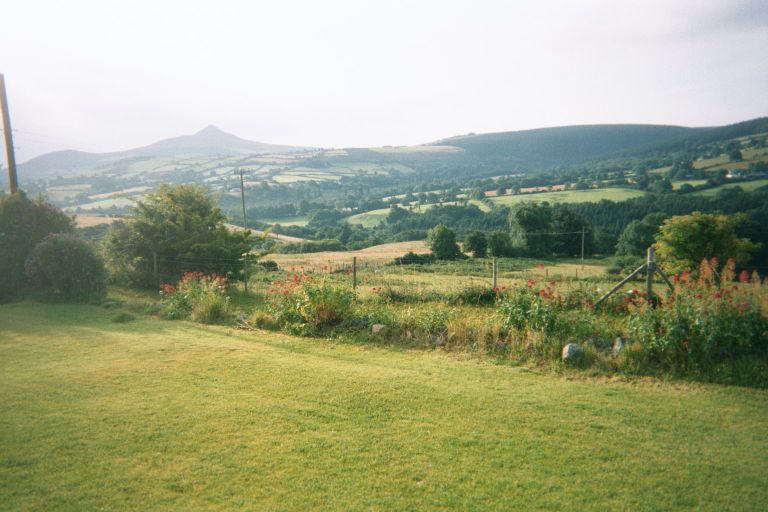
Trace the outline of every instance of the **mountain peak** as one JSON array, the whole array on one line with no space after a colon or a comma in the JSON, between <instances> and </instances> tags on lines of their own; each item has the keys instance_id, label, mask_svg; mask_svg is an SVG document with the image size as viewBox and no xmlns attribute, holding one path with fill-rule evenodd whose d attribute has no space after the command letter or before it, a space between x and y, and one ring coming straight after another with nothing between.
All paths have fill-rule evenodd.
<instances>
[{"instance_id":1,"label":"mountain peak","mask_svg":"<svg viewBox=\"0 0 768 512\"><path fill-rule=\"evenodd\" d=\"M194 135L205 135L222 134L226 134L222 130L215 126L215 125L212 124L205 127Z\"/></svg>"}]
</instances>

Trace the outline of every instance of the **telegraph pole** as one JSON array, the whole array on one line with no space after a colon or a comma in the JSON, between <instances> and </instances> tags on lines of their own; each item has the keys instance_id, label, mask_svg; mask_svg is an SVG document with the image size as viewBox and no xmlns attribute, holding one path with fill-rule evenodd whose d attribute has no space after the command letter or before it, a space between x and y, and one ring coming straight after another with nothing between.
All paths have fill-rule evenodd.
<instances>
[{"instance_id":1,"label":"telegraph pole","mask_svg":"<svg viewBox=\"0 0 768 512\"><path fill-rule=\"evenodd\" d=\"M243 229L247 229L246 209L245 205L244 190L243 171L240 167L238 170L240 179L241 197L242 208L243 222ZM248 256L248 252L244 257L244 290L247 295L248 291L248 268L247 266L248 262L247 258Z\"/></svg>"},{"instance_id":2,"label":"telegraph pole","mask_svg":"<svg viewBox=\"0 0 768 512\"><path fill-rule=\"evenodd\" d=\"M2 118L7 160L8 165L10 193L13 194L18 190L18 183L15 159L11 125L6 92L4 79L4 75L0 73L0 110L2 110Z\"/></svg>"}]
</instances>

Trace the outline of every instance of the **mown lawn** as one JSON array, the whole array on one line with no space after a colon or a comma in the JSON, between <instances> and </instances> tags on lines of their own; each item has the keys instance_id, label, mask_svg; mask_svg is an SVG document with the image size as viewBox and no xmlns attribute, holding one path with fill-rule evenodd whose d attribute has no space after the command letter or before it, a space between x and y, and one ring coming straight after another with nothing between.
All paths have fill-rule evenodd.
<instances>
[{"instance_id":1,"label":"mown lawn","mask_svg":"<svg viewBox=\"0 0 768 512\"><path fill-rule=\"evenodd\" d=\"M10 510L213 510L236 509L275 510L764 510L768 497L768 393L757 390L648 381L629 383L572 379L435 352L412 352L166 321L147 316L123 325L109 322L116 312L89 306L17 304L0 307L0 508Z\"/></svg>"}]
</instances>

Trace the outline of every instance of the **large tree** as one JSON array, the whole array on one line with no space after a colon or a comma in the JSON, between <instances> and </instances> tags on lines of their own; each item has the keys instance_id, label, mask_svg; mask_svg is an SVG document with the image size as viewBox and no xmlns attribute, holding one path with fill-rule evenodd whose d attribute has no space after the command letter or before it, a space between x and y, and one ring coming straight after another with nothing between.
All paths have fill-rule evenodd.
<instances>
[{"instance_id":1,"label":"large tree","mask_svg":"<svg viewBox=\"0 0 768 512\"><path fill-rule=\"evenodd\" d=\"M463 256L456 241L456 233L441 223L431 230L428 235L428 243L432 252L437 259L448 260L453 260Z\"/></svg>"},{"instance_id":2,"label":"large tree","mask_svg":"<svg viewBox=\"0 0 768 512\"><path fill-rule=\"evenodd\" d=\"M629 223L619 237L616 248L616 254L623 256L644 256L647 250L654 242L658 233L660 228L667 216L658 212L647 215L641 220L635 220Z\"/></svg>"},{"instance_id":3,"label":"large tree","mask_svg":"<svg viewBox=\"0 0 768 512\"><path fill-rule=\"evenodd\" d=\"M758 246L746 238L739 238L736 234L736 227L747 219L744 214L726 215L695 212L689 215L676 216L666 220L660 229L656 239L657 252L663 268L673 274L686 269L695 270L703 259L716 258L722 262L733 258L738 264L749 260L750 255Z\"/></svg>"},{"instance_id":4,"label":"large tree","mask_svg":"<svg viewBox=\"0 0 768 512\"><path fill-rule=\"evenodd\" d=\"M552 218L551 229L553 234L551 244L553 252L568 256L580 256L582 249L582 243L583 241L585 254L592 254L593 236L592 231L583 217L567 207L561 207L555 211Z\"/></svg>"},{"instance_id":5,"label":"large tree","mask_svg":"<svg viewBox=\"0 0 768 512\"><path fill-rule=\"evenodd\" d=\"M107 266L113 278L126 284L147 287L157 286L159 280L163 282L174 282L186 271L216 272L238 278L242 267L242 256L250 250L252 243L249 231L234 232L225 226L226 217L214 204L212 199L204 188L193 185L162 185L156 192L149 194L136 204L134 217L125 223L118 223L111 228L104 241L104 250L107 260Z\"/></svg>"},{"instance_id":6,"label":"large tree","mask_svg":"<svg viewBox=\"0 0 768 512\"><path fill-rule=\"evenodd\" d=\"M510 229L514 245L518 246L531 256L546 256L551 254L552 242L550 234L553 215L552 207L547 203L531 203L525 202L516 206L510 211L509 218Z\"/></svg>"},{"instance_id":7,"label":"large tree","mask_svg":"<svg viewBox=\"0 0 768 512\"><path fill-rule=\"evenodd\" d=\"M473 257L478 258L482 258L486 256L488 248L488 242L485 233L481 231L473 231L466 239L464 245L464 250L472 253Z\"/></svg>"}]
</instances>

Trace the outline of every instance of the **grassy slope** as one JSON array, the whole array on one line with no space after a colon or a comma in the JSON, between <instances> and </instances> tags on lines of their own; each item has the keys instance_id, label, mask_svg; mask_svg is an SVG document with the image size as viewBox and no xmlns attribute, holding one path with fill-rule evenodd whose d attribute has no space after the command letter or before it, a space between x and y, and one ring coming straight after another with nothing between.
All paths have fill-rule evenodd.
<instances>
[{"instance_id":1,"label":"grassy slope","mask_svg":"<svg viewBox=\"0 0 768 512\"><path fill-rule=\"evenodd\" d=\"M286 510L329 509L426 509L667 510L760 510L768 500L766 469L768 465L768 394L760 391L709 386L682 386L573 381L475 361L464 361L437 353L406 353L260 333L243 333L147 318L128 324L109 324L112 312L89 307L20 304L0 307L0 501L5 509L141 509L214 510L240 508Z\"/></svg>"}]
</instances>

